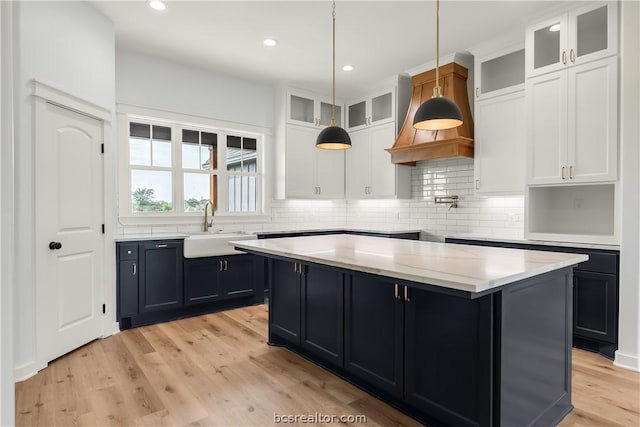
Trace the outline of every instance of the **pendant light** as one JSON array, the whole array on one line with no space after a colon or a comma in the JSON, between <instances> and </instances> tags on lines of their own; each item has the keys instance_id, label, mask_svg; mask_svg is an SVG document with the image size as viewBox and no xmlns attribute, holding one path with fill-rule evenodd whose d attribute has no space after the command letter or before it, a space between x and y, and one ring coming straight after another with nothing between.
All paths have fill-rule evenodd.
<instances>
[{"instance_id":1,"label":"pendant light","mask_svg":"<svg viewBox=\"0 0 640 427\"><path fill-rule=\"evenodd\" d=\"M414 128L420 130L441 130L453 128L462 125L463 121L462 114L458 106L451 100L442 96L442 90L440 86L439 75L439 0L436 0L436 78L433 96L419 107L414 116L413 123Z\"/></svg>"},{"instance_id":2,"label":"pendant light","mask_svg":"<svg viewBox=\"0 0 640 427\"><path fill-rule=\"evenodd\" d=\"M332 3L333 9L332 13L333 21L333 71L332 94L332 114L330 126L322 130L318 136L316 142L316 148L338 150L351 148L351 140L346 130L336 125L335 112L335 71L336 67L335 54L335 19L336 15L335 8L335 0Z\"/></svg>"}]
</instances>

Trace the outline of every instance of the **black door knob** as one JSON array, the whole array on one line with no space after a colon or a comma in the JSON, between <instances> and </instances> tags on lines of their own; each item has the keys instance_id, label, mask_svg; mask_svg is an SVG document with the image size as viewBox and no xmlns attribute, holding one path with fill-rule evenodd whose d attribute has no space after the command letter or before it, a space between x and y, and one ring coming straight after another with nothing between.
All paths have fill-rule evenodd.
<instances>
[{"instance_id":1,"label":"black door knob","mask_svg":"<svg viewBox=\"0 0 640 427\"><path fill-rule=\"evenodd\" d=\"M50 242L49 245L49 249L53 250L57 250L62 248L62 244L59 242Z\"/></svg>"}]
</instances>

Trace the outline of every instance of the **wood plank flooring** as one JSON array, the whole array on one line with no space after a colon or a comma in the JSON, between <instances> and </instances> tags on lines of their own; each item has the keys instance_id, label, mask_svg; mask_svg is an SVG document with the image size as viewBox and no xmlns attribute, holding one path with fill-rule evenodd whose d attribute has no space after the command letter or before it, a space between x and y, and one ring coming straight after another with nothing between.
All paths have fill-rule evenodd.
<instances>
[{"instance_id":1,"label":"wood plank flooring","mask_svg":"<svg viewBox=\"0 0 640 427\"><path fill-rule=\"evenodd\" d=\"M133 329L102 340L98 340L56 360L35 376L16 385L16 421L19 426L274 426L274 414L365 415L367 426L419 426L417 422L292 352L265 344L267 332L267 306L260 305ZM575 408L560 425L566 427L640 426L640 374L614 367L610 361L599 356L573 349L573 401ZM339 425L335 422L311 425Z\"/></svg>"}]
</instances>

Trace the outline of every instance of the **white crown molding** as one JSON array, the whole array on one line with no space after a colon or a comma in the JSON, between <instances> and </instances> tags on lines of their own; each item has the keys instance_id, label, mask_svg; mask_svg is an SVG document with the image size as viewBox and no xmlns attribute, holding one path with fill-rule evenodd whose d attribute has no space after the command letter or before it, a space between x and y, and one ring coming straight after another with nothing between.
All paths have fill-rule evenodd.
<instances>
[{"instance_id":1,"label":"white crown molding","mask_svg":"<svg viewBox=\"0 0 640 427\"><path fill-rule=\"evenodd\" d=\"M461 52L456 52L443 56L441 56L439 62L441 66L454 62L465 67L465 68L469 69L473 67L473 56L467 53ZM436 61L435 60L416 66L405 71L412 77L416 75L436 68Z\"/></svg>"}]
</instances>

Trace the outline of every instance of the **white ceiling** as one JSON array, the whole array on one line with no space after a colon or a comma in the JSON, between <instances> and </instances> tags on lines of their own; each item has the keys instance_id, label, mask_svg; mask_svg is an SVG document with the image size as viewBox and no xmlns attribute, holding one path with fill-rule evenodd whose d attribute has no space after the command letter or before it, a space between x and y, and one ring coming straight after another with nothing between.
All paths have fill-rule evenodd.
<instances>
[{"instance_id":1,"label":"white ceiling","mask_svg":"<svg viewBox=\"0 0 640 427\"><path fill-rule=\"evenodd\" d=\"M151 9L145 1L133 1L93 1L93 5L115 23L117 47L137 51L241 78L266 82L285 80L318 90L329 91L331 82L331 1L168 1L168 10L161 12ZM337 47L337 96L341 98L363 91L392 76L434 60L435 44L435 1L345 1L338 0L336 5ZM463 51L484 41L512 33L524 35L524 26L561 2L545 1L463 1L441 0L441 54ZM268 37L275 38L280 43L274 48L263 47L262 40ZM356 68L351 72L343 72L341 66L348 63Z\"/></svg>"}]
</instances>

